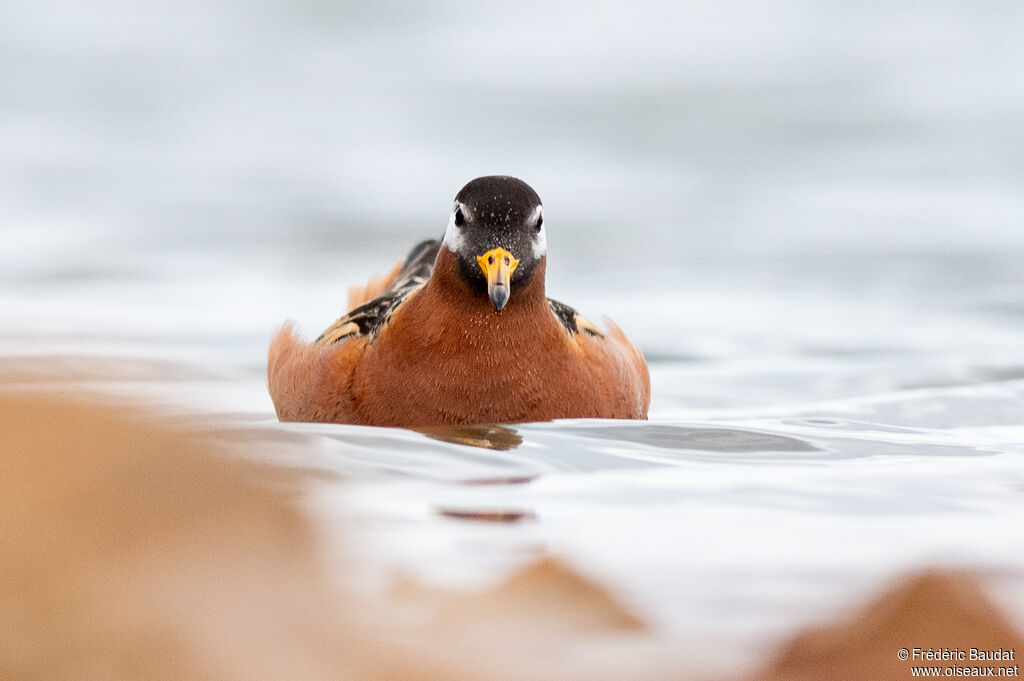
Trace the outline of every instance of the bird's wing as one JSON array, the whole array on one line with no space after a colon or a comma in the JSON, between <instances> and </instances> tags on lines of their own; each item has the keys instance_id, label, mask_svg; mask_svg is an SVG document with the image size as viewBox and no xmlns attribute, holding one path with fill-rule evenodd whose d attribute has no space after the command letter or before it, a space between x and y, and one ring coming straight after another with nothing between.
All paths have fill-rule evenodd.
<instances>
[{"instance_id":1,"label":"bird's wing","mask_svg":"<svg viewBox=\"0 0 1024 681\"><path fill-rule=\"evenodd\" d=\"M366 285L349 288L350 311L335 322L316 339L315 343L329 345L349 337L373 335L386 323L396 308L403 303L410 293L422 287L430 277L440 245L439 240L428 240L415 245L403 263L399 263L387 276L372 278Z\"/></svg>"},{"instance_id":2,"label":"bird's wing","mask_svg":"<svg viewBox=\"0 0 1024 681\"><path fill-rule=\"evenodd\" d=\"M581 333L591 336L601 338L605 334L592 322L573 308L563 303L549 298L548 303L552 312L569 335L574 336Z\"/></svg>"}]
</instances>

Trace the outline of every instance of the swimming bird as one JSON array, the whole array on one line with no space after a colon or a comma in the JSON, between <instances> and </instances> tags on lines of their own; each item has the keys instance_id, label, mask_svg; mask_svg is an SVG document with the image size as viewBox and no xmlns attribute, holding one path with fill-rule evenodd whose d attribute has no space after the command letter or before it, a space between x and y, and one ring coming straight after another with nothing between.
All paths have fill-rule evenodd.
<instances>
[{"instance_id":1,"label":"swimming bird","mask_svg":"<svg viewBox=\"0 0 1024 681\"><path fill-rule=\"evenodd\" d=\"M509 176L488 176L472 180L457 193L442 240L422 241L387 276L349 290L349 311L311 343L301 340L287 322L271 341L268 360L268 387L280 421L308 421L410 427L451 424L510 423L574 417L646 419L650 392L649 371L642 355L615 324L606 318L604 331L569 306L546 297L547 227L540 198L527 183Z\"/></svg>"}]
</instances>

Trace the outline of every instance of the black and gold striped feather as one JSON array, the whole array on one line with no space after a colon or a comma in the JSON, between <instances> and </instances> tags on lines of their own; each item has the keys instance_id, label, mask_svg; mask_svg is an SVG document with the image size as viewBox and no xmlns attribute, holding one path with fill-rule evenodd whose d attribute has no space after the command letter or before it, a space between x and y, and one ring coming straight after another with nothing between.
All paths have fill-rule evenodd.
<instances>
[{"instance_id":1,"label":"black and gold striped feather","mask_svg":"<svg viewBox=\"0 0 1024 681\"><path fill-rule=\"evenodd\" d=\"M373 336L386 325L394 313L412 293L422 287L430 277L441 242L437 240L427 240L416 245L409 254L393 285L382 295L354 308L324 331L315 341L320 344L332 344L350 337ZM552 313L570 335L581 333L602 338L604 334L588 319L569 306L549 298L548 303Z\"/></svg>"}]
</instances>

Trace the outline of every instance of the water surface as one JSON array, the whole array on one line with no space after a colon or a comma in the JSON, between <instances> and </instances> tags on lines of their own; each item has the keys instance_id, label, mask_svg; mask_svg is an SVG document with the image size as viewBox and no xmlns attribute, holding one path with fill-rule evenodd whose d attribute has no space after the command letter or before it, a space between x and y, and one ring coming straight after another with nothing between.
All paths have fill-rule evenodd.
<instances>
[{"instance_id":1,"label":"water surface","mask_svg":"<svg viewBox=\"0 0 1024 681\"><path fill-rule=\"evenodd\" d=\"M765 649L767 638L854 601L896 571L936 564L972 567L987 575L1008 608L1024 603L1024 196L1021 59L1019 2L921 8L912 4L720 3L714 5L643 2L620 8L545 2L515 13L498 4L433 2L393 11L371 3L270 5L236 0L215 5L38 6L16 1L0 26L2 241L0 252L0 370L6 383L67 382L135 401L155 402L261 457L320 474L307 502L331 542L343 520L362 544L368 584L400 571L459 587L489 583L535 555L554 553L611 587L667 640L703 641L739 656ZM290 316L312 337L341 315L346 286L390 267L416 240L441 234L456 189L475 175L517 173L542 194L550 231L549 293L596 319L608 313L650 359L653 393L649 423L577 421L439 432L277 423L264 385L265 347L275 327Z\"/></svg>"}]
</instances>

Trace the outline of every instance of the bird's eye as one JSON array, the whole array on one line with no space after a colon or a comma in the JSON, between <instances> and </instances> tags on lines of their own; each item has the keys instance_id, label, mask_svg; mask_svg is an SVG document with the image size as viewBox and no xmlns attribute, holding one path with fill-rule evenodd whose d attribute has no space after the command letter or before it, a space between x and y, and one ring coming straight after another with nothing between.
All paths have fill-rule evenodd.
<instances>
[{"instance_id":1,"label":"bird's eye","mask_svg":"<svg viewBox=\"0 0 1024 681\"><path fill-rule=\"evenodd\" d=\"M459 227L463 226L465 223L465 217L463 212L461 206L457 206L455 210L454 217L454 224Z\"/></svg>"},{"instance_id":2,"label":"bird's eye","mask_svg":"<svg viewBox=\"0 0 1024 681\"><path fill-rule=\"evenodd\" d=\"M536 229L538 232L541 231L543 223L543 215L539 215L537 219L536 225Z\"/></svg>"}]
</instances>

